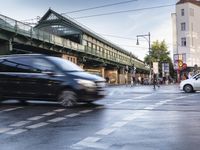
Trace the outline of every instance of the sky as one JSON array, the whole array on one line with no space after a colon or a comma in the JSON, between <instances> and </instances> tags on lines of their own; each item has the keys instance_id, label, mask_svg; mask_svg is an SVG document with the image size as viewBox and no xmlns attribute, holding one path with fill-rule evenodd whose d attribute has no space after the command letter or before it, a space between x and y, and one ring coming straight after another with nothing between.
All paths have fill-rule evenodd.
<instances>
[{"instance_id":1,"label":"sky","mask_svg":"<svg viewBox=\"0 0 200 150\"><path fill-rule=\"evenodd\" d=\"M133 0L132 2L106 7L85 11L73 13L67 13L72 11L77 10L93 7L110 4L127 1L129 0L7 0L1 2L0 9L0 14L1 14L19 21L27 21L32 22L36 21L36 17L42 17L47 11L50 8L59 13L65 13L69 16L73 18L80 23L102 36L109 41L117 45L126 50L131 52L141 60L148 54L148 41L144 37L139 38L139 45L136 45L136 36L151 33L151 43L156 40L160 41L165 40L167 45L172 57L172 26L171 13L175 13L175 5L173 6L154 9L135 11L131 11L126 13L122 13L109 15L92 17L88 18L80 18L80 17L112 12L117 11L121 11L137 9L146 8L165 5L175 4L177 0Z\"/></svg>"}]
</instances>

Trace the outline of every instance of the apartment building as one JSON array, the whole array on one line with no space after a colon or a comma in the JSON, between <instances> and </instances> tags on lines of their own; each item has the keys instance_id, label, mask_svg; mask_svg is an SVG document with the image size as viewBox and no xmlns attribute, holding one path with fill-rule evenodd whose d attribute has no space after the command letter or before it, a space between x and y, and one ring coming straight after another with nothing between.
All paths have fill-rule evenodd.
<instances>
[{"instance_id":1,"label":"apartment building","mask_svg":"<svg viewBox=\"0 0 200 150\"><path fill-rule=\"evenodd\" d=\"M183 63L187 64L188 68L193 68L195 64L196 65L200 66L200 0L181 0L177 2L176 7L176 13L172 14L173 35L173 49L174 57L175 61L180 59Z\"/></svg>"}]
</instances>

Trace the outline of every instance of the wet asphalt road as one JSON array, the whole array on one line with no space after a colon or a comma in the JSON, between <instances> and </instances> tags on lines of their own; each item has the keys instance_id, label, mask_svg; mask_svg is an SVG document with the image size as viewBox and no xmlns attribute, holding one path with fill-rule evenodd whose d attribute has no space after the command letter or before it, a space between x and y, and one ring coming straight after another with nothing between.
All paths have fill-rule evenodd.
<instances>
[{"instance_id":1,"label":"wet asphalt road","mask_svg":"<svg viewBox=\"0 0 200 150\"><path fill-rule=\"evenodd\" d=\"M133 87L119 86L107 87L108 96L102 100L98 101L93 104L81 104L73 108L64 108L55 103L42 103L30 102L26 106L11 100L0 105L0 150L72 150L76 149L87 150L102 150L106 149L113 150L195 150L199 149L200 145L200 93L185 94L179 90L177 85L170 85L168 86L162 86L159 89L153 90L152 86L139 86Z\"/></svg>"}]
</instances>

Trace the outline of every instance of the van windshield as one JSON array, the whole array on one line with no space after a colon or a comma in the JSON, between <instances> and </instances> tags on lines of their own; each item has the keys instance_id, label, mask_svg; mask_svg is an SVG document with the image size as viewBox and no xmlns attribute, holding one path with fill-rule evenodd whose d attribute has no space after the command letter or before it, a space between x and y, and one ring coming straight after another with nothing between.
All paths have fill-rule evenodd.
<instances>
[{"instance_id":1,"label":"van windshield","mask_svg":"<svg viewBox=\"0 0 200 150\"><path fill-rule=\"evenodd\" d=\"M54 62L54 63L60 67L65 71L84 71L84 70L75 64L67 60L61 58L48 56L47 58Z\"/></svg>"}]
</instances>

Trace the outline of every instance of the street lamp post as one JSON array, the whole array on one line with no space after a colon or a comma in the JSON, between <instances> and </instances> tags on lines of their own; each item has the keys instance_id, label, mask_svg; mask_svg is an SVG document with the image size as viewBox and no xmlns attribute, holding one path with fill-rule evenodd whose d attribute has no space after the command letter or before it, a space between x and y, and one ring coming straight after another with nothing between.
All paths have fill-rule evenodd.
<instances>
[{"instance_id":1,"label":"street lamp post","mask_svg":"<svg viewBox=\"0 0 200 150\"><path fill-rule=\"evenodd\" d=\"M149 57L150 57L151 44L151 40L150 35L151 37L150 32L147 34L141 35L137 35L137 41L136 45L139 45L139 37L142 37L146 39L148 43L149 47ZM149 79L151 82L151 58L149 58L149 65L150 68ZM147 37L149 38L146 38Z\"/></svg>"}]
</instances>

